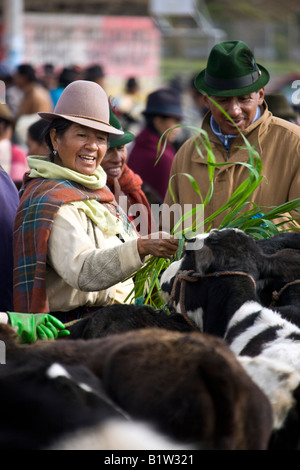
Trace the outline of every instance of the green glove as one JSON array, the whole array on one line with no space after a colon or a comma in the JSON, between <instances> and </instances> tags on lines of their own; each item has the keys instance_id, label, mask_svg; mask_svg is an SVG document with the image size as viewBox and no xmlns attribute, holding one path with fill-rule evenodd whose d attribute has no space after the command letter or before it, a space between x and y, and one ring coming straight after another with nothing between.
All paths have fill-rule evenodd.
<instances>
[{"instance_id":1,"label":"green glove","mask_svg":"<svg viewBox=\"0 0 300 470\"><path fill-rule=\"evenodd\" d=\"M6 312L9 317L11 325L18 328L18 334L22 343L33 343L37 341L37 339L46 340L53 340L59 337L67 336L71 333L65 329L65 325L55 317L49 314L31 314L11 312Z\"/></svg>"}]
</instances>

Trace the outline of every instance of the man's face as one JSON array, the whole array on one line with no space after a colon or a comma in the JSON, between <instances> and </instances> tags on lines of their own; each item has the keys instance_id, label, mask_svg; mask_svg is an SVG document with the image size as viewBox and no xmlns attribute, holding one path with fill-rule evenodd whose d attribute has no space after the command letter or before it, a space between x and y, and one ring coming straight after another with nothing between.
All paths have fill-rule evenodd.
<instances>
[{"instance_id":1,"label":"man's face","mask_svg":"<svg viewBox=\"0 0 300 470\"><path fill-rule=\"evenodd\" d=\"M215 120L219 126L223 134L237 135L239 132L236 126L238 126L240 131L244 131L251 123L256 115L257 107L263 103L264 95L264 88L256 92L246 95L230 97L217 97L213 96L211 97L230 117L234 122L234 124L227 118L217 106L213 104L207 96L205 96L205 104L210 110Z\"/></svg>"}]
</instances>

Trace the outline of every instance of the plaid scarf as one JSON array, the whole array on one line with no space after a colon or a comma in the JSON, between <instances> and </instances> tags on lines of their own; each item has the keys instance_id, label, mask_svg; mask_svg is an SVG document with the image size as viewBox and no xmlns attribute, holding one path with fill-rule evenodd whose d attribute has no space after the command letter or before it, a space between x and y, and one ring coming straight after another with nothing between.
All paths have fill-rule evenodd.
<instances>
[{"instance_id":1,"label":"plaid scarf","mask_svg":"<svg viewBox=\"0 0 300 470\"><path fill-rule=\"evenodd\" d=\"M106 204L109 210L118 216L118 210L114 200L114 196L108 188L95 189L91 190L75 182L68 180L37 178L32 179L25 175L24 184L20 192L20 204L16 215L14 233L14 311L29 313L49 313L49 306L46 289L47 244L55 216L61 205L71 202L89 199L95 199L102 203Z\"/></svg>"}]
</instances>

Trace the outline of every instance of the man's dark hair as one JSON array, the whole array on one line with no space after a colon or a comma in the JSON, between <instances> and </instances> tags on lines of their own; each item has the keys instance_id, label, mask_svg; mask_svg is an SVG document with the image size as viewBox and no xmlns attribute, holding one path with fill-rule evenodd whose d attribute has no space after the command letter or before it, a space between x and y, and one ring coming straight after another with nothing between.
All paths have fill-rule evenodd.
<instances>
[{"instance_id":1,"label":"man's dark hair","mask_svg":"<svg viewBox=\"0 0 300 470\"><path fill-rule=\"evenodd\" d=\"M26 77L29 82L36 82L37 80L36 76L35 71L32 65L28 64L23 64L18 66L17 71L18 74Z\"/></svg>"}]
</instances>

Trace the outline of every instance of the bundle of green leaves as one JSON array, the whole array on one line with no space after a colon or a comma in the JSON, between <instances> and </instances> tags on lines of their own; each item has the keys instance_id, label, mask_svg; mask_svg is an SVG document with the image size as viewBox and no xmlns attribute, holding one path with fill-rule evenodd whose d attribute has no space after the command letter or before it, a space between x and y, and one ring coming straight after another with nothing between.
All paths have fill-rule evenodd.
<instances>
[{"instance_id":1,"label":"bundle of green leaves","mask_svg":"<svg viewBox=\"0 0 300 470\"><path fill-rule=\"evenodd\" d=\"M245 147L249 154L248 163L242 162L235 164L247 166L248 172L248 177L234 192L228 201L210 216L204 219L198 213L200 205L205 208L213 196L214 188L214 177L215 169L221 166L232 165L232 162L217 163L207 134L204 130L192 126L188 126L191 131L195 133L195 145L200 156L207 159L208 167L209 189L207 194L203 196L193 176L189 174L184 174L199 197L199 206L184 214L174 227L172 233L180 240L178 253L173 260L151 257L139 271L133 276L134 282L134 289L128 297L140 302L151 305L155 308L162 308L165 304L161 296L161 292L159 280L162 272L175 260L181 257L184 244L190 237L190 232L199 233L200 229L206 232L210 230L210 223L221 214L225 215L218 228L237 228L257 239L270 238L280 231L286 231L287 220L294 231L298 229L295 218L300 219L300 198L288 202L276 207L270 207L267 213L263 213L261 209L248 199L260 184L263 178L261 160L259 154L246 138L243 133L239 131L244 141ZM156 164L163 156L167 141L167 136L174 128L168 130L162 135L158 145ZM185 228L183 232L180 228L185 227L184 220L190 220L192 214L195 218L192 226ZM206 158L202 153L197 139L200 139L206 150ZM175 204L175 198L172 189L172 178L169 180L169 191ZM215 101L210 98L213 103L234 123L230 117Z\"/></svg>"}]
</instances>

